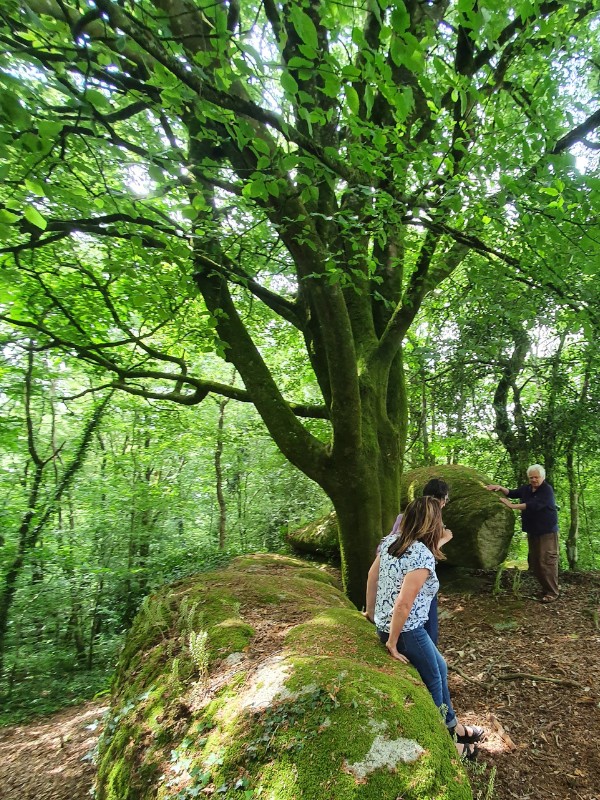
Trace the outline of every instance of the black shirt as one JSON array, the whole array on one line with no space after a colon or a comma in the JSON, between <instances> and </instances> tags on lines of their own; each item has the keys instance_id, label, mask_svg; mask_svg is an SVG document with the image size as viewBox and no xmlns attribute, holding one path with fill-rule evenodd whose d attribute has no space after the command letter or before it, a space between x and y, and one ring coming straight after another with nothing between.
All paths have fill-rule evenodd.
<instances>
[{"instance_id":1,"label":"black shirt","mask_svg":"<svg viewBox=\"0 0 600 800\"><path fill-rule=\"evenodd\" d=\"M553 488L545 480L534 492L530 484L523 485L517 489L509 490L508 498L517 498L522 503L526 503L526 508L522 512L522 529L530 535L537 536L558 531L558 517Z\"/></svg>"}]
</instances>

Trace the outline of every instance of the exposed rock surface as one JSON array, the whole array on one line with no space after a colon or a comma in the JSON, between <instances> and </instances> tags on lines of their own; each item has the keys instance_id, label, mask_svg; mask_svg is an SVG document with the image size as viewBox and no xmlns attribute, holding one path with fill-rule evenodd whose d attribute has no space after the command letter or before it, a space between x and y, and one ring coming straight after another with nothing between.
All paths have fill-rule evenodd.
<instances>
[{"instance_id":1,"label":"exposed rock surface","mask_svg":"<svg viewBox=\"0 0 600 800\"><path fill-rule=\"evenodd\" d=\"M450 485L450 500L443 513L445 524L453 531L454 539L444 547L448 565L471 568L494 569L506 558L514 530L516 514L500 503L498 497L484 488L492 480L473 469L457 465L439 465L431 467L423 467L404 474L401 487L401 505L403 509L410 500L421 495L423 487L431 478L440 477ZM299 552L328 557L339 554L338 535L336 516L333 512L327 516L288 534L288 540L292 547Z\"/></svg>"},{"instance_id":2,"label":"exposed rock surface","mask_svg":"<svg viewBox=\"0 0 600 800\"><path fill-rule=\"evenodd\" d=\"M403 507L411 500L421 495L423 486L432 478L438 477L447 482L450 488L450 501L443 510L444 523L453 531L453 539L443 549L449 565L472 568L493 569L503 562L507 555L514 530L516 513L506 508L495 494L486 490L484 486L492 482L487 476L472 469L457 465L438 465L414 470L403 475L401 490L401 503Z\"/></svg>"},{"instance_id":3,"label":"exposed rock surface","mask_svg":"<svg viewBox=\"0 0 600 800\"><path fill-rule=\"evenodd\" d=\"M135 621L117 669L110 713L99 748L97 800L140 800L171 797L179 800L210 795L238 800L397 800L470 800L472 794L465 772L429 694L412 668L393 661L377 640L372 626L352 607L328 572L294 559L267 555L238 558L227 568L165 587L146 601Z\"/></svg>"}]
</instances>

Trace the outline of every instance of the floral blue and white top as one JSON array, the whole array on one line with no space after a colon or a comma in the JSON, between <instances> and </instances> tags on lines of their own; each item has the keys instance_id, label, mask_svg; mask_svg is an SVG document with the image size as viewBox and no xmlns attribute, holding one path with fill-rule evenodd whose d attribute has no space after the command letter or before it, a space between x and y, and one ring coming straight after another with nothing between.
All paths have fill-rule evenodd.
<instances>
[{"instance_id":1,"label":"floral blue and white top","mask_svg":"<svg viewBox=\"0 0 600 800\"><path fill-rule=\"evenodd\" d=\"M380 563L374 620L377 630L389 633L393 608L405 576L410 572L419 569L428 569L430 573L417 596L402 631L412 630L424 625L428 618L431 602L439 590L439 583L435 571L435 558L429 549L420 541L414 542L399 558L388 554L388 549L397 536L394 532L383 539L380 546Z\"/></svg>"}]
</instances>

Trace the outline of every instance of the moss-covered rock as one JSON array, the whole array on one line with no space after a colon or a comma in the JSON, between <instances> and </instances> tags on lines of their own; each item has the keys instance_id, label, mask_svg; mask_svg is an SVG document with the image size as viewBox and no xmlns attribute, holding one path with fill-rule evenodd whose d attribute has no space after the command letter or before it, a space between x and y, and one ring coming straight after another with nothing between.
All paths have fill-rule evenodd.
<instances>
[{"instance_id":1,"label":"moss-covered rock","mask_svg":"<svg viewBox=\"0 0 600 800\"><path fill-rule=\"evenodd\" d=\"M324 517L292 531L287 534L287 540L294 550L300 553L310 554L327 558L339 558L339 532L336 513L332 512Z\"/></svg>"},{"instance_id":2,"label":"moss-covered rock","mask_svg":"<svg viewBox=\"0 0 600 800\"><path fill-rule=\"evenodd\" d=\"M145 800L149 798L192 798L209 794L232 800L397 800L470 800L472 795L468 780L439 714L414 669L391 660L369 624L351 605L327 571L293 559L267 555L237 559L227 568L166 587L148 599L138 615L124 649L115 678L111 711L99 748L97 800Z\"/></svg>"},{"instance_id":3,"label":"moss-covered rock","mask_svg":"<svg viewBox=\"0 0 600 800\"><path fill-rule=\"evenodd\" d=\"M450 488L450 500L443 512L445 524L453 531L453 539L443 548L448 564L455 566L489 569L495 568L506 558L514 531L515 513L504 506L495 494L487 491L484 486L492 482L487 476L472 469L458 465L438 465L414 470L403 475L401 487L401 503L403 507L411 500L421 495L423 486L432 478L437 477L447 482Z\"/></svg>"},{"instance_id":4,"label":"moss-covered rock","mask_svg":"<svg viewBox=\"0 0 600 800\"><path fill-rule=\"evenodd\" d=\"M494 569L506 558L514 531L515 514L500 503L497 496L487 491L484 487L491 482L489 478L473 469L457 465L439 465L431 467L423 467L404 474L401 483L401 508L413 499L421 495L423 488L431 478L438 477L446 481L450 487L450 501L444 509L445 524L453 531L453 540L444 547L448 565L471 568ZM289 534L288 540L292 547L299 552L330 557L339 556L338 528L336 516L333 512L325 517Z\"/></svg>"}]
</instances>

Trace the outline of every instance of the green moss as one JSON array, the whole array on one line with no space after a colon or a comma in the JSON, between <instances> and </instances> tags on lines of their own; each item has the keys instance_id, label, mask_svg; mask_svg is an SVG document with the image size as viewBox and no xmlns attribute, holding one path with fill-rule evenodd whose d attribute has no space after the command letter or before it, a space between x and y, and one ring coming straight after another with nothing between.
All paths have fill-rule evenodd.
<instances>
[{"instance_id":1,"label":"green moss","mask_svg":"<svg viewBox=\"0 0 600 800\"><path fill-rule=\"evenodd\" d=\"M246 572L265 568L269 570L276 568L288 568L295 569L307 567L306 562L296 558L275 554L259 554L261 553L237 557L232 563L235 569Z\"/></svg>"},{"instance_id":2,"label":"green moss","mask_svg":"<svg viewBox=\"0 0 600 800\"><path fill-rule=\"evenodd\" d=\"M457 765L456 751L425 688L399 668L391 676L369 667L358 669L353 659L294 659L290 663L293 672L285 685L291 696L273 703L262 713L236 712L235 704L220 715L230 723L212 732L210 746L212 761L204 755L200 763L204 771L212 766L215 785L231 787L222 793L225 798L236 797L234 786L245 766L250 765L253 788L263 796L286 800L301 798L395 798L400 796L407 800L469 800L471 793L466 777ZM353 766L363 762L377 741L387 742L401 738L418 743L423 752L416 762L381 767L362 777L352 773Z\"/></svg>"},{"instance_id":3,"label":"green moss","mask_svg":"<svg viewBox=\"0 0 600 800\"><path fill-rule=\"evenodd\" d=\"M221 659L232 653L243 651L248 645L255 632L253 627L245 623L238 619L227 619L210 628L209 639L209 647L212 660L217 658Z\"/></svg>"},{"instance_id":4,"label":"green moss","mask_svg":"<svg viewBox=\"0 0 600 800\"><path fill-rule=\"evenodd\" d=\"M296 574L298 578L308 580L319 581L330 585L337 589L342 589L340 581L336 576L329 574L326 570L321 567L317 568L309 568L302 570L298 570Z\"/></svg>"},{"instance_id":5,"label":"green moss","mask_svg":"<svg viewBox=\"0 0 600 800\"><path fill-rule=\"evenodd\" d=\"M339 558L339 530L335 513L331 513L324 517L309 523L303 527L290 532L287 536L288 542L296 551L329 558L335 557Z\"/></svg>"},{"instance_id":6,"label":"green moss","mask_svg":"<svg viewBox=\"0 0 600 800\"><path fill-rule=\"evenodd\" d=\"M295 626L286 637L286 645L295 651L306 654L325 655L356 658L362 662L385 667L391 663L384 646L378 646L373 627L360 613L349 608L328 608L306 622Z\"/></svg>"},{"instance_id":7,"label":"green moss","mask_svg":"<svg viewBox=\"0 0 600 800\"><path fill-rule=\"evenodd\" d=\"M133 747L132 743L135 739L138 732L137 726L124 724L113 735L108 746L103 752L99 763L97 779L97 800L119 800L124 797L128 797L129 787L132 781L132 770L133 764L132 751Z\"/></svg>"},{"instance_id":8,"label":"green moss","mask_svg":"<svg viewBox=\"0 0 600 800\"><path fill-rule=\"evenodd\" d=\"M453 532L455 538L443 548L449 565L465 567L491 569L496 567L506 558L514 531L515 514L500 503L497 496L484 488L492 482L489 477L472 469L458 465L437 465L414 470L403 475L401 487L401 503L403 507L411 500L422 493L422 488L431 478L438 477L447 482L450 488L450 500L443 513L445 523Z\"/></svg>"},{"instance_id":9,"label":"green moss","mask_svg":"<svg viewBox=\"0 0 600 800\"><path fill-rule=\"evenodd\" d=\"M280 800L320 800L324 797L373 800L469 800L472 792L438 712L414 670L391 660L377 641L373 629L334 586L328 574L294 559L254 555L232 562L229 568L165 587L156 597L161 609L154 613L151 599L131 632L139 652L127 642L113 694L113 711L99 749L98 800L146 800L171 797L188 800L206 790L224 797L239 800L243 788L258 796ZM381 758L396 740L407 740L422 749L416 761L397 763L397 755L360 778L355 773L366 757ZM211 660L207 677L194 668L189 646L190 631L206 631ZM288 629L284 639L276 635L263 653L265 639L256 637L255 621L262 618L275 633ZM239 668L222 664L223 655L245 650ZM159 638L151 621L161 620Z\"/></svg>"}]
</instances>

